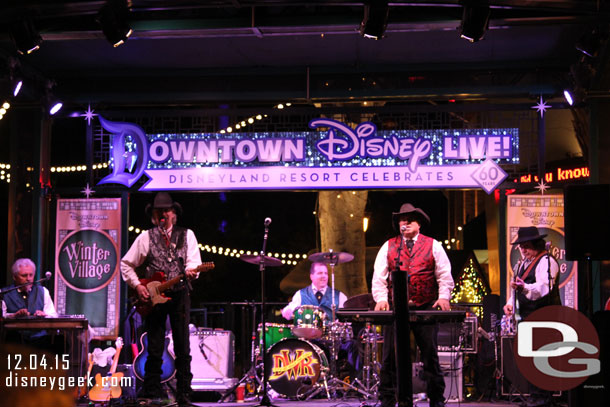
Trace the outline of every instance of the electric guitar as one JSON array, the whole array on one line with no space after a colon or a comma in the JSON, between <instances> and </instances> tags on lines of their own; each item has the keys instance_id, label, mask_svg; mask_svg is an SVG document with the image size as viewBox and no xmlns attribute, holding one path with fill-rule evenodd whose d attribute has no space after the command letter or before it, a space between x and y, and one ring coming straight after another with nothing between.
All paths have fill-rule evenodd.
<instances>
[{"instance_id":1,"label":"electric guitar","mask_svg":"<svg viewBox=\"0 0 610 407\"><path fill-rule=\"evenodd\" d=\"M146 287L150 296L149 301L142 301L137 298L135 304L137 312L144 316L149 314L155 305L165 303L171 299L162 294L164 292L178 283L183 279L183 275L181 274L171 279L166 281L165 273L161 272L156 272L150 279L140 279L140 283ZM204 272L214 269L215 266L213 262L205 262L198 266L194 271L197 272Z\"/></svg>"},{"instance_id":2,"label":"electric guitar","mask_svg":"<svg viewBox=\"0 0 610 407\"><path fill-rule=\"evenodd\" d=\"M123 392L120 386L121 379L125 375L121 372L116 372L119 357L123 344L122 338L118 337L115 344L116 350L111 367L106 377L102 378L101 374L97 373L95 377L95 385L89 392L89 397L90 401L95 401L102 402L107 401L113 398L119 398Z\"/></svg>"}]
</instances>

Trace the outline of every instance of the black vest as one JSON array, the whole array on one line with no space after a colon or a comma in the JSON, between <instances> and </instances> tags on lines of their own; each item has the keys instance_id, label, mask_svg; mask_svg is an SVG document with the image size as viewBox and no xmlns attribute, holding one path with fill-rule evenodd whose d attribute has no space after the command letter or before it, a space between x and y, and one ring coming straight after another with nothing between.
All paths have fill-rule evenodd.
<instances>
[{"instance_id":1,"label":"black vest","mask_svg":"<svg viewBox=\"0 0 610 407\"><path fill-rule=\"evenodd\" d=\"M544 296L534 301L530 300L520 291L516 291L516 295L519 305L519 313L523 321L526 318L534 311L545 306L548 299ZM545 254L529 265L533 265L530 271L524 280L521 275L526 271L524 270L519 270L519 277L521 277L526 284L532 284L536 282L536 268L541 261L547 261L548 254Z\"/></svg>"},{"instance_id":2,"label":"black vest","mask_svg":"<svg viewBox=\"0 0 610 407\"><path fill-rule=\"evenodd\" d=\"M159 228L155 228L148 231L150 240L149 245L149 251L146 259L143 265L145 266L145 278L150 278L155 272L164 272L168 280L178 275L184 269L187 256L187 229L173 225L170 241L168 246L164 235ZM182 285L178 284L174 289L180 289Z\"/></svg>"}]
</instances>

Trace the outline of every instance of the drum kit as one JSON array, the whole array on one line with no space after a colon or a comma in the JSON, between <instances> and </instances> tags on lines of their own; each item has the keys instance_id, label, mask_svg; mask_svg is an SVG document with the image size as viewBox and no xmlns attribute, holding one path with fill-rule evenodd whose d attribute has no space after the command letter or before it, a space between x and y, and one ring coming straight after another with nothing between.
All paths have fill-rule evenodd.
<instances>
[{"instance_id":1,"label":"drum kit","mask_svg":"<svg viewBox=\"0 0 610 407\"><path fill-rule=\"evenodd\" d=\"M369 325L361 336L364 352L362 378L340 380L337 365L340 348L352 343L353 333L351 322L341 322L336 319L335 295L332 295L331 320L320 307L312 305L301 305L294 310L293 325L264 322L265 329L263 334L263 323L258 324L258 333L253 338L253 364L257 381L263 393L266 392L266 382L279 395L288 398L303 400L309 400L322 392L328 399L336 399L338 392L345 393L351 389L367 398L373 397L379 382L379 364L376 359L377 335ZM331 289L335 291L334 269L337 264L349 262L354 258L352 254L332 251L313 254L309 256L309 261L329 264L331 271ZM278 266L282 264L280 260L270 257L263 259L258 256L242 256L243 261L259 265L263 260L267 266ZM262 362L262 366L256 364L257 355ZM262 380L258 375L264 372ZM259 344L255 348L255 340ZM376 338L371 342L370 337Z\"/></svg>"}]
</instances>

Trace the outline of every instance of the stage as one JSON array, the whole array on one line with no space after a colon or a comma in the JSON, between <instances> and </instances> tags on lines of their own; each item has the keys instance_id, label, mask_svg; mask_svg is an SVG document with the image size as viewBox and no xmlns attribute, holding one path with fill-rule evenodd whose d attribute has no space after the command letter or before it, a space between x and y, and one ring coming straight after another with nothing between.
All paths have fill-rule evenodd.
<instances>
[{"instance_id":1,"label":"stage","mask_svg":"<svg viewBox=\"0 0 610 407\"><path fill-rule=\"evenodd\" d=\"M334 400L319 399L304 401L293 400L275 399L271 401L274 406L281 407L299 407L303 406L316 407L379 407L380 403L376 400L368 400L364 401L357 398L346 398ZM460 402L456 401L448 402L446 405L450 407L494 407L518 406L520 402L511 402L504 400L499 400L492 402L484 402L468 401ZM255 399L253 400L247 400L243 402L234 402L236 401L222 403L211 401L193 401L193 405L199 407L236 407L257 406L260 402ZM143 406L160 406L160 404L135 403L127 401L123 403L112 404L115 406ZM418 401L413 404L414 407L429 407L428 401ZM82 407L91 406L91 404L80 402L77 407Z\"/></svg>"}]
</instances>

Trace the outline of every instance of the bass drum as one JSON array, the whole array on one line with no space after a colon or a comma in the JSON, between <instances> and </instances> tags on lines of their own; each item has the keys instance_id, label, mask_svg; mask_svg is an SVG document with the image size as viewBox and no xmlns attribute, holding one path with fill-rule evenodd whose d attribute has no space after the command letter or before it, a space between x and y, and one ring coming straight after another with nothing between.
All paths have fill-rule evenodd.
<instances>
[{"instance_id":1,"label":"bass drum","mask_svg":"<svg viewBox=\"0 0 610 407\"><path fill-rule=\"evenodd\" d=\"M269 384L276 392L285 397L296 398L304 394L314 386L318 381L321 375L328 372L329 365L328 360L323 350L315 344L305 340L299 339L284 339L271 347L266 354L265 361L265 373Z\"/></svg>"}]
</instances>

